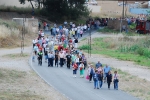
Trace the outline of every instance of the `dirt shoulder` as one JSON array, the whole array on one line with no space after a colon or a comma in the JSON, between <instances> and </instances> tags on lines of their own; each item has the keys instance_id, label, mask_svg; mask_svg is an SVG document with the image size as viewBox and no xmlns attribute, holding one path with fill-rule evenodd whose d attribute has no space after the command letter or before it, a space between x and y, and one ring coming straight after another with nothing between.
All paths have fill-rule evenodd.
<instances>
[{"instance_id":1,"label":"dirt shoulder","mask_svg":"<svg viewBox=\"0 0 150 100\"><path fill-rule=\"evenodd\" d=\"M52 87L50 86L41 79L30 67L28 63L29 58L31 53L31 47L25 47L23 56L20 56L21 49L20 48L10 49L0 49L0 79L1 77L0 83L1 87L0 88L0 99L10 100L14 99L17 100L21 99L22 100L67 100L67 98Z\"/></svg>"}]
</instances>

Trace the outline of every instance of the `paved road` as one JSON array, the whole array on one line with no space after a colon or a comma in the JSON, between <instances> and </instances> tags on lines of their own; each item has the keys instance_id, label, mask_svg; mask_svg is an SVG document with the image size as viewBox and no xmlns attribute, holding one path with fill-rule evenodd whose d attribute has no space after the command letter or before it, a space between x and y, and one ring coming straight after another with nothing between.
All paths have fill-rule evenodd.
<instances>
[{"instance_id":1,"label":"paved road","mask_svg":"<svg viewBox=\"0 0 150 100\"><path fill-rule=\"evenodd\" d=\"M39 76L45 80L48 84L52 86L59 91L65 95L71 100L140 100L120 90L113 90L113 83L111 86L111 90L109 90L107 89L107 85L108 84L104 83L102 89L94 89L94 85L92 81L91 83L84 78L80 78L79 75L79 69L77 73L78 73L77 78L74 78L72 74L72 69L67 69L65 65L63 68L58 67L46 67L48 66L47 63L44 62L44 59L43 61L43 65L39 67L37 61L34 62L30 61L31 66ZM86 72L85 73L86 75Z\"/></svg>"}]
</instances>

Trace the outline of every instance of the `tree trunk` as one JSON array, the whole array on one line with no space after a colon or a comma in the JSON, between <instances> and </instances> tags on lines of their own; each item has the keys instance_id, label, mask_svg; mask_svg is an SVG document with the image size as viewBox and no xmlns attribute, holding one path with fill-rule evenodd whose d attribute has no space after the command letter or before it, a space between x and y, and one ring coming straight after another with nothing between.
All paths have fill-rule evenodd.
<instances>
[{"instance_id":1,"label":"tree trunk","mask_svg":"<svg viewBox=\"0 0 150 100\"><path fill-rule=\"evenodd\" d=\"M38 9L40 9L41 5L41 4L40 0L38 0Z\"/></svg>"},{"instance_id":2,"label":"tree trunk","mask_svg":"<svg viewBox=\"0 0 150 100\"><path fill-rule=\"evenodd\" d=\"M30 4L31 4L33 11L34 9L34 7L31 1L32 0L30 0Z\"/></svg>"}]
</instances>

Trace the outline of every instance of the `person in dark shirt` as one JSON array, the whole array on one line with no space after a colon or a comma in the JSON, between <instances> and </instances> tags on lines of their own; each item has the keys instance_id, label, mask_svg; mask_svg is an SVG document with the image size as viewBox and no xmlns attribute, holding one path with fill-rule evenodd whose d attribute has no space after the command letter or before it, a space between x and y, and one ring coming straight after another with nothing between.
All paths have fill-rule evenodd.
<instances>
[{"instance_id":1,"label":"person in dark shirt","mask_svg":"<svg viewBox=\"0 0 150 100\"><path fill-rule=\"evenodd\" d=\"M38 65L41 65L42 67L42 58L43 54L41 50L38 54Z\"/></svg>"},{"instance_id":2,"label":"person in dark shirt","mask_svg":"<svg viewBox=\"0 0 150 100\"><path fill-rule=\"evenodd\" d=\"M67 68L70 69L71 57L70 53L69 52L66 56L67 62Z\"/></svg>"},{"instance_id":3,"label":"person in dark shirt","mask_svg":"<svg viewBox=\"0 0 150 100\"><path fill-rule=\"evenodd\" d=\"M103 83L103 71L100 71L100 73L98 73L98 78L100 89L102 87Z\"/></svg>"},{"instance_id":4,"label":"person in dark shirt","mask_svg":"<svg viewBox=\"0 0 150 100\"><path fill-rule=\"evenodd\" d=\"M56 52L55 55L55 67L57 65L58 68L58 52Z\"/></svg>"},{"instance_id":5,"label":"person in dark shirt","mask_svg":"<svg viewBox=\"0 0 150 100\"><path fill-rule=\"evenodd\" d=\"M106 77L107 77L107 80L108 88L110 91L110 85L112 81L112 75L110 71L109 71Z\"/></svg>"}]
</instances>

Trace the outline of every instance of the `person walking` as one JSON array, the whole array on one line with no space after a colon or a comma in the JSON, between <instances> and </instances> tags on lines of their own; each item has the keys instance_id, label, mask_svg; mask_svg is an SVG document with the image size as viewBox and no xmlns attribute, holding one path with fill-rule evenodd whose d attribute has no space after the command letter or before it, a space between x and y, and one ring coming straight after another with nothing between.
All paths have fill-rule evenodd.
<instances>
[{"instance_id":1,"label":"person walking","mask_svg":"<svg viewBox=\"0 0 150 100\"><path fill-rule=\"evenodd\" d=\"M75 59L76 57L75 61L77 64L79 68L79 55L76 55Z\"/></svg>"},{"instance_id":2,"label":"person walking","mask_svg":"<svg viewBox=\"0 0 150 100\"><path fill-rule=\"evenodd\" d=\"M119 81L117 71L115 71L114 74L114 81L113 79L114 85L114 89L117 90L118 90L118 83Z\"/></svg>"},{"instance_id":3,"label":"person walking","mask_svg":"<svg viewBox=\"0 0 150 100\"><path fill-rule=\"evenodd\" d=\"M41 49L40 52L38 54L38 65L42 66L42 60L43 54Z\"/></svg>"},{"instance_id":4,"label":"person walking","mask_svg":"<svg viewBox=\"0 0 150 100\"><path fill-rule=\"evenodd\" d=\"M112 75L110 71L109 71L106 77L107 77L107 80L108 88L110 91L110 85L112 81Z\"/></svg>"},{"instance_id":5,"label":"person walking","mask_svg":"<svg viewBox=\"0 0 150 100\"><path fill-rule=\"evenodd\" d=\"M53 63L54 57L53 52L49 52L48 55L48 67L51 67L49 66L53 67Z\"/></svg>"},{"instance_id":6,"label":"person walking","mask_svg":"<svg viewBox=\"0 0 150 100\"><path fill-rule=\"evenodd\" d=\"M36 39L33 39L32 41L33 47L33 49L36 43Z\"/></svg>"},{"instance_id":7,"label":"person walking","mask_svg":"<svg viewBox=\"0 0 150 100\"><path fill-rule=\"evenodd\" d=\"M64 59L64 55L63 51L60 51L59 55L60 63L60 67L63 67L64 63L63 64Z\"/></svg>"},{"instance_id":8,"label":"person walking","mask_svg":"<svg viewBox=\"0 0 150 100\"><path fill-rule=\"evenodd\" d=\"M76 37L74 41L75 45L76 50L78 47L78 39Z\"/></svg>"},{"instance_id":9,"label":"person walking","mask_svg":"<svg viewBox=\"0 0 150 100\"><path fill-rule=\"evenodd\" d=\"M58 68L58 52L56 52L55 55L55 66L56 68L56 64Z\"/></svg>"},{"instance_id":10,"label":"person walking","mask_svg":"<svg viewBox=\"0 0 150 100\"><path fill-rule=\"evenodd\" d=\"M82 61L80 65L79 64L80 72L80 77L82 77L83 79L84 75L84 65Z\"/></svg>"},{"instance_id":11,"label":"person walking","mask_svg":"<svg viewBox=\"0 0 150 100\"><path fill-rule=\"evenodd\" d=\"M36 45L35 43L34 50L33 48L35 55L37 55L38 49L37 43Z\"/></svg>"},{"instance_id":12,"label":"person walking","mask_svg":"<svg viewBox=\"0 0 150 100\"><path fill-rule=\"evenodd\" d=\"M111 69L106 63L106 66L104 68L104 84L106 81L106 77L108 73Z\"/></svg>"},{"instance_id":13,"label":"person walking","mask_svg":"<svg viewBox=\"0 0 150 100\"><path fill-rule=\"evenodd\" d=\"M95 88L99 89L98 86L98 71L96 69L95 72L93 75L94 85L94 89L97 89Z\"/></svg>"},{"instance_id":14,"label":"person walking","mask_svg":"<svg viewBox=\"0 0 150 100\"><path fill-rule=\"evenodd\" d=\"M47 64L48 55L48 51L45 51L44 53L45 57L45 61Z\"/></svg>"},{"instance_id":15,"label":"person walking","mask_svg":"<svg viewBox=\"0 0 150 100\"><path fill-rule=\"evenodd\" d=\"M82 37L83 31L81 28L80 33L80 37Z\"/></svg>"},{"instance_id":16,"label":"person walking","mask_svg":"<svg viewBox=\"0 0 150 100\"><path fill-rule=\"evenodd\" d=\"M76 77L77 71L77 67L78 67L76 63L74 61L73 68L73 77Z\"/></svg>"},{"instance_id":17,"label":"person walking","mask_svg":"<svg viewBox=\"0 0 150 100\"><path fill-rule=\"evenodd\" d=\"M103 71L100 71L100 73L98 73L98 79L100 88L102 88L103 82Z\"/></svg>"},{"instance_id":18,"label":"person walking","mask_svg":"<svg viewBox=\"0 0 150 100\"><path fill-rule=\"evenodd\" d=\"M71 57L70 53L69 52L66 56L67 62L67 68L70 69Z\"/></svg>"},{"instance_id":19,"label":"person walking","mask_svg":"<svg viewBox=\"0 0 150 100\"><path fill-rule=\"evenodd\" d=\"M94 73L94 69L91 64L89 68L88 67L89 77L89 82L93 81L92 80L92 78Z\"/></svg>"},{"instance_id":20,"label":"person walking","mask_svg":"<svg viewBox=\"0 0 150 100\"><path fill-rule=\"evenodd\" d=\"M97 70L98 68L103 66L102 65L99 60L97 64L96 62L95 68L96 67Z\"/></svg>"}]
</instances>

